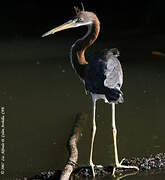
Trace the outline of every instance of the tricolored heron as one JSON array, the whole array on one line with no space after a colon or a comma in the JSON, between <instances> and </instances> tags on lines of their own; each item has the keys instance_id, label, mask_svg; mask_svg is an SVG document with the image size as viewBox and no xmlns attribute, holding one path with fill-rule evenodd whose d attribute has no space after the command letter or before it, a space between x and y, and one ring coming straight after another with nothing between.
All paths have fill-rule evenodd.
<instances>
[{"instance_id":1,"label":"tricolored heron","mask_svg":"<svg viewBox=\"0 0 165 180\"><path fill-rule=\"evenodd\" d=\"M112 130L114 143L115 163L115 167L113 171L114 175L116 168L132 168L138 170L138 167L134 166L126 166L119 162L118 155L116 138L117 132L115 121L115 104L123 102L123 95L120 89L122 85L123 81L123 74L121 65L117 57L119 56L119 52L116 48L108 50L103 50L86 59L85 54L86 49L94 43L97 38L99 34L100 28L100 23L98 17L93 12L89 12L84 10L80 10L77 8L75 8L76 12L76 16L72 19L60 26L53 29L42 35L42 37L52 34L65 29L73 28L81 26L87 26L88 30L86 34L81 38L76 41L72 46L70 52L70 57L72 66L75 71L83 82L85 86L85 90L91 94L93 102L93 122L92 137L89 162L92 169L93 176L95 176L94 168L95 166L93 162L93 147L96 130L95 116L96 106L96 101L99 99L103 99L107 103L112 104Z\"/></svg>"}]
</instances>

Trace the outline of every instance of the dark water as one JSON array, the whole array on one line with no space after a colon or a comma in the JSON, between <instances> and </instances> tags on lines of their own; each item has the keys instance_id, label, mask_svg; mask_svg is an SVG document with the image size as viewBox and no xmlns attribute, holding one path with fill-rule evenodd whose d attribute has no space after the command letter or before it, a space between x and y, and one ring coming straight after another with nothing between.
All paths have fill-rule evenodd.
<instances>
[{"instance_id":1,"label":"dark water","mask_svg":"<svg viewBox=\"0 0 165 180\"><path fill-rule=\"evenodd\" d=\"M79 80L72 69L67 55L70 43L66 44L63 51L61 46L56 46L55 51L51 43L50 47L41 45L41 41L32 43L28 42L12 44L14 50L6 44L2 47L3 51L0 67L0 102L1 110L5 110L5 175L0 175L5 178L29 177L34 175L41 171L63 168L68 156L66 148L66 142L73 124L75 117L78 112L85 112L89 113L89 120L85 124L85 130L82 135L79 145L79 164L88 164L90 141L91 116L92 108L91 97L85 95L83 84ZM164 119L165 113L164 105L165 97L165 86L164 82L165 76L165 58L152 55L152 48L138 47L130 49L125 46L121 50L126 53L120 58L124 71L124 83L123 88L125 103L116 106L116 117L118 133L118 146L120 160L124 157L128 158L135 157L141 157L164 152L165 146L165 134L164 129L165 123ZM111 106L100 100L97 104L97 131L96 140L94 148L94 163L104 165L113 164L113 145L111 127ZM165 173L161 173L154 175L148 175L144 174L126 177L125 179L137 180L150 179L159 180L164 178ZM105 177L101 179L113 179L110 177ZM8 47L7 51L4 46ZM25 61L21 61L23 57Z\"/></svg>"}]
</instances>

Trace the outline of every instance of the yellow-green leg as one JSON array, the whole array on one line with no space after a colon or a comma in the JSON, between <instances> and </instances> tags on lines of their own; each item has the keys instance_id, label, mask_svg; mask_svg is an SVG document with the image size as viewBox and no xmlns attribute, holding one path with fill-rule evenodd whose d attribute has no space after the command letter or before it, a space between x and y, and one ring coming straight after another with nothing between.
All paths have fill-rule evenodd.
<instances>
[{"instance_id":1,"label":"yellow-green leg","mask_svg":"<svg viewBox=\"0 0 165 180\"><path fill-rule=\"evenodd\" d=\"M96 101L97 100L93 99L93 120L92 135L92 139L91 143L90 156L89 163L92 169L92 173L94 178L95 176L94 167L95 165L93 163L93 148L94 142L96 131L96 126L95 117L96 105Z\"/></svg>"},{"instance_id":2,"label":"yellow-green leg","mask_svg":"<svg viewBox=\"0 0 165 180\"><path fill-rule=\"evenodd\" d=\"M113 170L113 174L111 175L115 175L116 168L125 168L129 169L127 168L136 169L138 172L139 170L139 168L135 166L130 166L122 165L123 159L120 163L118 157L117 142L116 137L117 139L117 132L115 120L115 103L112 103L112 129L114 144L115 161L115 166Z\"/></svg>"}]
</instances>

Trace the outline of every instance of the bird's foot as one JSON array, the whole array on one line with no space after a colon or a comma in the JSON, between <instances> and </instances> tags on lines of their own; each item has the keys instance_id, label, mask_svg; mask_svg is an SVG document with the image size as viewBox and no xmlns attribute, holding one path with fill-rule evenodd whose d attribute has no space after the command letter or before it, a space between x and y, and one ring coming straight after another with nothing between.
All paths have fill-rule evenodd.
<instances>
[{"instance_id":1,"label":"bird's foot","mask_svg":"<svg viewBox=\"0 0 165 180\"><path fill-rule=\"evenodd\" d=\"M116 163L115 167L114 167L112 175L115 176L116 169L136 169L134 170L139 171L139 168L136 166L132 166L122 165L122 164L125 159L126 158L122 159L120 163Z\"/></svg>"},{"instance_id":2,"label":"bird's foot","mask_svg":"<svg viewBox=\"0 0 165 180\"><path fill-rule=\"evenodd\" d=\"M95 168L103 168L103 166L101 165L96 165L92 163L94 162L90 162L89 164L90 168L91 166L92 172L93 177L95 177Z\"/></svg>"},{"instance_id":3,"label":"bird's foot","mask_svg":"<svg viewBox=\"0 0 165 180\"><path fill-rule=\"evenodd\" d=\"M92 170L92 174L94 178L95 177L95 173L94 168L95 166L91 160L89 163L89 164Z\"/></svg>"}]
</instances>

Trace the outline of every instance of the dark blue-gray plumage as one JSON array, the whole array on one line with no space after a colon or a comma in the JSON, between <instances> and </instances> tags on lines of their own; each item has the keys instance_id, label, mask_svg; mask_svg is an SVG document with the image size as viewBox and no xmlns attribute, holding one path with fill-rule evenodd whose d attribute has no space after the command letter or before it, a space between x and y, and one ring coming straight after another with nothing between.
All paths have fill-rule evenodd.
<instances>
[{"instance_id":1,"label":"dark blue-gray plumage","mask_svg":"<svg viewBox=\"0 0 165 180\"><path fill-rule=\"evenodd\" d=\"M123 81L123 75L120 63L118 59L117 58L119 55L119 51L115 48L113 49L109 49L111 50L106 49L94 54L94 55L89 58L88 63L86 66L84 79L86 91L87 91L94 94L101 94L105 95L106 100L110 103L122 103L123 101L123 94L121 90L120 89L122 85Z\"/></svg>"}]
</instances>

